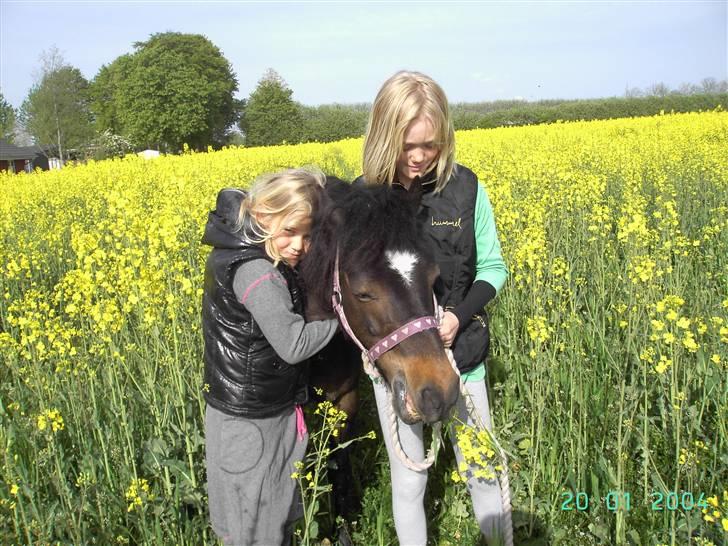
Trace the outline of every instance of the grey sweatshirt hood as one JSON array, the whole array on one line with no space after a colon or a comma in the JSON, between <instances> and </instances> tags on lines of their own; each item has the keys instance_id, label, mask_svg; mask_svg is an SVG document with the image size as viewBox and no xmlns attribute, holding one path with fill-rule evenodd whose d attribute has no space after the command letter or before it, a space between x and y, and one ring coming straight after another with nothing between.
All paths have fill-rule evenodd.
<instances>
[{"instance_id":1,"label":"grey sweatshirt hood","mask_svg":"<svg viewBox=\"0 0 728 546\"><path fill-rule=\"evenodd\" d=\"M233 249L240 248L250 243L245 236L246 231L245 226L238 227L237 222L241 204L247 195L245 191L235 188L224 188L218 194L215 210L209 212L208 219L202 240L203 244L223 249Z\"/></svg>"}]
</instances>

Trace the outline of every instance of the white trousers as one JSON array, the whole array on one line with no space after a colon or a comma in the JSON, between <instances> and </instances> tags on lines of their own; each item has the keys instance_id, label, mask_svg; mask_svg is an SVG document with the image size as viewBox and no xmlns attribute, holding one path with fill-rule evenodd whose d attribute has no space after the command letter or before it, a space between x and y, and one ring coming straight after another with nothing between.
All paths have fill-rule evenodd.
<instances>
[{"instance_id":1,"label":"white trousers","mask_svg":"<svg viewBox=\"0 0 728 546\"><path fill-rule=\"evenodd\" d=\"M427 546L427 528L424 506L424 497L427 480L427 471L414 471L404 465L394 451L386 405L390 403L384 381L374 382L374 389L381 427L390 462L392 490L392 507L396 531L401 546ZM500 535L501 530L502 504L500 487L497 479L488 480L471 477L467 480L467 487L470 492L474 513L482 533L490 542ZM460 395L457 402L457 413L459 420L474 427L480 421L491 431L492 426L485 380L464 383L475 410L480 416L479 420L468 414L464 396ZM407 425L397 417L400 441L404 452L413 460L420 461L424 459L423 433L422 423ZM462 455L457 445L457 438L451 438L458 466L462 460Z\"/></svg>"}]
</instances>

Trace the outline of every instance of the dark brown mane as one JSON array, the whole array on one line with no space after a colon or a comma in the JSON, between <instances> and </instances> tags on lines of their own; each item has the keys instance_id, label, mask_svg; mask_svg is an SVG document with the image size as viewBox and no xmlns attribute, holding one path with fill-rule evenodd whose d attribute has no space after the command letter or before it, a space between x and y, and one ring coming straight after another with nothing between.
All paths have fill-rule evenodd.
<instances>
[{"instance_id":1,"label":"dark brown mane","mask_svg":"<svg viewBox=\"0 0 728 546\"><path fill-rule=\"evenodd\" d=\"M420 253L426 252L416 220L416 214L421 195L418 191L411 192L383 185L354 187L337 179L329 178L327 185L329 201L314 220L314 227L311 236L311 246L301 267L301 273L310 307L326 314L332 314L331 298L334 267L337 249L340 255L340 271L346 272L371 270L374 264L381 261L381 255L386 249L411 250Z\"/></svg>"}]
</instances>

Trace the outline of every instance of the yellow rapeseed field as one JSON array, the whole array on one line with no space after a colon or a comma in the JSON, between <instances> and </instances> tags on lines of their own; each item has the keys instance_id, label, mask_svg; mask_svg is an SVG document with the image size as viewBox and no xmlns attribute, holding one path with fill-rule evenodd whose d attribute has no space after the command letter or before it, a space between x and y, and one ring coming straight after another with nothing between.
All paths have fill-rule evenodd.
<instances>
[{"instance_id":1,"label":"yellow rapeseed field","mask_svg":"<svg viewBox=\"0 0 728 546\"><path fill-rule=\"evenodd\" d=\"M457 132L457 160L475 171L491 196L510 280L491 309L495 349L488 369L497 435L509 454L517 537L547 536L556 544L719 544L728 530L728 381L728 112L711 112ZM204 223L220 187L247 187L257 174L310 163L348 180L360 173L362 139L331 143L213 151L145 160L134 156L27 175L0 174L0 482L0 543L211 544L205 500L201 340L199 314L204 260L209 249L199 245ZM461 484L445 481L442 498L427 502L442 544L462 544L477 536ZM387 502L365 503L355 537L362 545L394 540ZM386 500L386 475L378 479L360 476L370 496ZM384 532L374 524L384 509ZM588 507L570 502L580 493Z\"/></svg>"}]
</instances>

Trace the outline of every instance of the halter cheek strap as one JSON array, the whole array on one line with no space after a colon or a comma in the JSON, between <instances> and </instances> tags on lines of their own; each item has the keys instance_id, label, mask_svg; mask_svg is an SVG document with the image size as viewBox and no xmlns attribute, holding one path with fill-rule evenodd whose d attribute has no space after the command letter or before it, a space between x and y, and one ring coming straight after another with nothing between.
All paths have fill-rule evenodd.
<instances>
[{"instance_id":1,"label":"halter cheek strap","mask_svg":"<svg viewBox=\"0 0 728 546\"><path fill-rule=\"evenodd\" d=\"M417 333L438 327L438 320L433 316L425 316L417 318L405 324L382 338L369 349L366 349L353 332L346 318L342 303L342 295L339 277L339 254L337 248L333 284L332 305L339 319L341 326L362 352L367 354L373 364L381 355L395 347L408 338ZM434 305L437 310L437 302L433 295Z\"/></svg>"}]
</instances>

